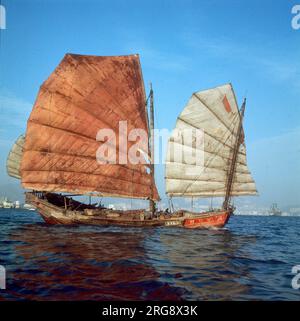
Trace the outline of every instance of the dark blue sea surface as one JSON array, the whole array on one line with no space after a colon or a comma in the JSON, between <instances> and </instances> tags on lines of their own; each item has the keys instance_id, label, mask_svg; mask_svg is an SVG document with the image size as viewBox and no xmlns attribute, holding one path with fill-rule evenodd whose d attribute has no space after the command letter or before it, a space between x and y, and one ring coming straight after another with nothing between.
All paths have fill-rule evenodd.
<instances>
[{"instance_id":1,"label":"dark blue sea surface","mask_svg":"<svg viewBox=\"0 0 300 321\"><path fill-rule=\"evenodd\" d=\"M292 289L291 282L294 276L291 272L292 267L300 264L300 217L233 216L225 229L215 230L192 230L176 228L134 228L75 226L47 226L36 212L20 210L8 210L0 209L0 265L5 266L7 275L7 290L0 290L0 300L163 300L300 300L300 290Z\"/></svg>"}]
</instances>

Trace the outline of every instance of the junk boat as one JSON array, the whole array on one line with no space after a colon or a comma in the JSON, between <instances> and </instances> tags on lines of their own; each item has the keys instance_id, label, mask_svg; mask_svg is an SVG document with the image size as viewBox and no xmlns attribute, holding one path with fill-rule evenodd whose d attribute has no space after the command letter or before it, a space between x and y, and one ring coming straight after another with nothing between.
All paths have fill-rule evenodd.
<instances>
[{"instance_id":1,"label":"junk boat","mask_svg":"<svg viewBox=\"0 0 300 321\"><path fill-rule=\"evenodd\" d=\"M231 196L256 194L255 184L247 167L243 128L242 124L246 101L239 110L231 84L194 93L177 120L176 127L177 136L181 137L186 129L202 129L204 133L203 142L204 161L201 167L196 163L177 162L174 158L181 146L183 154L190 151L197 152L197 146L191 145L176 141L173 134L169 140L166 161L166 190L169 197L225 197L222 208L202 213L183 210L173 210L157 211L156 202L160 200L154 178L154 105L152 86L147 99L145 92L141 68L138 55L118 56L93 56L66 54L56 69L41 86L27 124L26 135L21 135L11 149L7 161L7 171L10 176L20 179L22 185L26 190L26 202L33 205L47 224L80 224L134 226L142 227L173 226L189 228L199 228L222 227L227 223L234 209L231 203ZM134 198L149 200L149 209L119 210L107 208L101 204L86 204L72 198L79 195ZM137 134L136 129L142 130L146 135ZM133 162L128 159L133 156L139 160Z\"/></svg>"}]
</instances>

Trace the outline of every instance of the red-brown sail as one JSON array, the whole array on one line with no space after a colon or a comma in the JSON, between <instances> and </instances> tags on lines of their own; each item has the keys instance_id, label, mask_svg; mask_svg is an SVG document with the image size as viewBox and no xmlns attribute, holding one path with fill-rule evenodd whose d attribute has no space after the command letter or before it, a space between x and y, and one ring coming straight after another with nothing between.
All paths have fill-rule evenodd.
<instances>
[{"instance_id":1,"label":"red-brown sail","mask_svg":"<svg viewBox=\"0 0 300 321\"><path fill-rule=\"evenodd\" d=\"M42 191L63 192L69 192L81 194L94 193L105 195L148 199L152 194L155 201L159 199L158 193L153 180L147 169L145 164L119 164L117 159L117 164L99 164L96 159L96 153L101 143L96 141L97 132L104 128L112 129L116 134L116 150L119 155L119 121L127 121L128 133L132 129L143 129L148 133L148 128L145 95L141 70L138 55L104 57L67 54L56 69L42 85L39 92L28 122L23 156L21 166L21 174L22 184L24 188ZM128 142L128 149L135 142Z\"/></svg>"}]
</instances>

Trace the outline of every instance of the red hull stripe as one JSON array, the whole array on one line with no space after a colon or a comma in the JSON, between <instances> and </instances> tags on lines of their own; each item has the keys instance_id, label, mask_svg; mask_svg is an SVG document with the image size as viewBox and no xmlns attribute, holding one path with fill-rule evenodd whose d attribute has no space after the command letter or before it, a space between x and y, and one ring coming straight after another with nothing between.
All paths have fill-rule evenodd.
<instances>
[{"instance_id":1,"label":"red hull stripe","mask_svg":"<svg viewBox=\"0 0 300 321\"><path fill-rule=\"evenodd\" d=\"M197 228L201 227L205 228L210 227L220 227L224 226L227 222L229 218L230 214L229 213L225 213L223 214L212 214L211 216L205 217L193 218L185 219L184 222L184 227L189 228Z\"/></svg>"}]
</instances>

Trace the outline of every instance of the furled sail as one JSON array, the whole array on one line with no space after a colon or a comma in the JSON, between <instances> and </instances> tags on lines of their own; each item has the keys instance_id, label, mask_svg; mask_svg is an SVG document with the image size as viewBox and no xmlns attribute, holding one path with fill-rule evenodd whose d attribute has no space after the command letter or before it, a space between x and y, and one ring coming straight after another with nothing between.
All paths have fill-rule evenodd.
<instances>
[{"instance_id":1,"label":"furled sail","mask_svg":"<svg viewBox=\"0 0 300 321\"><path fill-rule=\"evenodd\" d=\"M119 131L120 122L127 122L127 132L136 129L142 129L148 134L148 127L145 95L141 69L138 55L102 57L67 54L49 78L42 84L28 122L23 157L21 167L22 184L24 188L42 191L61 192L69 192L81 194L87 194L92 193L102 195L148 199L152 194L155 201L159 198L155 184L145 164L128 162L125 148L127 136ZM100 129L107 129L116 134L115 144L110 146L108 153L116 151L117 158L116 163L99 164L96 158L97 149L105 143L95 140ZM144 147L143 152L149 155L148 148L148 137L145 137ZM135 143L128 141L128 151ZM122 142L118 141L122 135ZM122 156L123 162L118 160Z\"/></svg>"},{"instance_id":2,"label":"furled sail","mask_svg":"<svg viewBox=\"0 0 300 321\"><path fill-rule=\"evenodd\" d=\"M16 141L13 145L8 155L7 161L6 164L7 172L9 176L20 179L21 177L20 170L20 166L23 153L23 148L25 139L24 135L20 135Z\"/></svg>"},{"instance_id":3,"label":"furled sail","mask_svg":"<svg viewBox=\"0 0 300 321\"><path fill-rule=\"evenodd\" d=\"M175 129L169 140L166 161L166 191L169 196L189 196L202 197L225 196L226 190L227 175L232 157L234 147L240 118L239 110L234 92L230 83L216 88L198 92L193 94L189 101L177 120ZM239 148L231 195L252 195L257 194L256 187L253 179L247 166L245 142L242 142ZM192 139L183 139L185 133L192 132ZM195 156L186 160L184 156L188 153ZM200 136L201 140L199 144L195 144L195 138Z\"/></svg>"}]
</instances>

